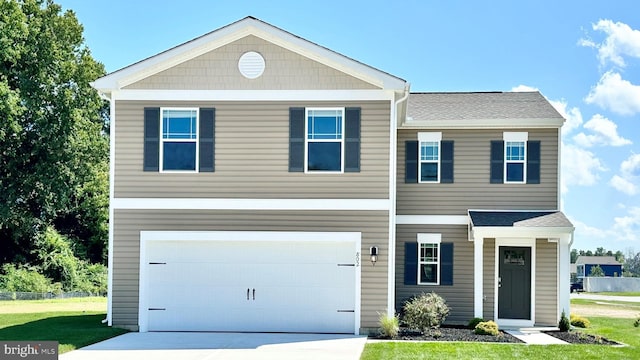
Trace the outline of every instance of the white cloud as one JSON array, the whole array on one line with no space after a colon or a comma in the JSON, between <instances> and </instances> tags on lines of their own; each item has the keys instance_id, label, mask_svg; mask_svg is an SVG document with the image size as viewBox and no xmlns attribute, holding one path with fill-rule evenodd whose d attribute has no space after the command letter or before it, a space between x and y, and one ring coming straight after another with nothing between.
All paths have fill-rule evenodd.
<instances>
[{"instance_id":1,"label":"white cloud","mask_svg":"<svg viewBox=\"0 0 640 360\"><path fill-rule=\"evenodd\" d=\"M606 171L600 160L591 152L571 144L562 143L562 179L561 189L562 193L567 193L570 185L589 186L594 185L599 178L599 173Z\"/></svg>"},{"instance_id":2,"label":"white cloud","mask_svg":"<svg viewBox=\"0 0 640 360\"><path fill-rule=\"evenodd\" d=\"M626 80L623 80L620 74L612 71L607 71L601 78L598 83L590 91L584 101L590 104L595 104L603 108L622 115L632 115L640 112L640 86L635 85Z\"/></svg>"},{"instance_id":3,"label":"white cloud","mask_svg":"<svg viewBox=\"0 0 640 360\"><path fill-rule=\"evenodd\" d=\"M621 167L621 171L625 176L632 177L640 177L640 154L633 154L626 160L622 162Z\"/></svg>"},{"instance_id":4,"label":"white cloud","mask_svg":"<svg viewBox=\"0 0 640 360\"><path fill-rule=\"evenodd\" d=\"M568 104L565 100L549 100L550 104L567 120L562 128L562 135L564 136L569 133L573 130L578 128L582 125L583 121L582 115L579 108L573 107L567 110Z\"/></svg>"},{"instance_id":5,"label":"white cloud","mask_svg":"<svg viewBox=\"0 0 640 360\"><path fill-rule=\"evenodd\" d=\"M617 240L630 241L640 241L640 207L631 207L626 216L614 218L614 222L613 231L615 232Z\"/></svg>"},{"instance_id":6,"label":"white cloud","mask_svg":"<svg viewBox=\"0 0 640 360\"><path fill-rule=\"evenodd\" d=\"M628 195L634 195L638 193L637 187L630 181L618 175L616 175L610 180L609 184L617 190L624 193Z\"/></svg>"},{"instance_id":7,"label":"white cloud","mask_svg":"<svg viewBox=\"0 0 640 360\"><path fill-rule=\"evenodd\" d=\"M590 130L593 134L588 135L584 133L580 133L573 137L575 143L583 147L592 147L597 145L608 146L622 146L631 144L631 141L619 135L617 131L617 125L612 121L599 114L595 114L588 122L584 124L584 128Z\"/></svg>"},{"instance_id":8,"label":"white cloud","mask_svg":"<svg viewBox=\"0 0 640 360\"><path fill-rule=\"evenodd\" d=\"M539 91L539 89L534 87L532 87L525 85L521 84L511 89L512 92L532 92Z\"/></svg>"},{"instance_id":9,"label":"white cloud","mask_svg":"<svg viewBox=\"0 0 640 360\"><path fill-rule=\"evenodd\" d=\"M598 57L602 65L609 62L621 67L626 66L623 56L640 58L640 31L632 29L629 25L621 22L614 22L606 19L597 21L593 26L593 30L604 32L607 36L605 40L600 44L595 43L589 39L582 39L579 43L584 46L594 47L598 49Z\"/></svg>"}]
</instances>

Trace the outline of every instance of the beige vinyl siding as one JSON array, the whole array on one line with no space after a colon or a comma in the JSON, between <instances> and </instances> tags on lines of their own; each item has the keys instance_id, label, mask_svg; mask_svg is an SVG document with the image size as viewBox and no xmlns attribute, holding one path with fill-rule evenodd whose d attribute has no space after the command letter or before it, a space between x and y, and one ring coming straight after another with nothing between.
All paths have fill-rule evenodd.
<instances>
[{"instance_id":1,"label":"beige vinyl siding","mask_svg":"<svg viewBox=\"0 0 640 360\"><path fill-rule=\"evenodd\" d=\"M352 102L186 102L116 101L115 143L116 147L115 164L115 198L329 198L333 199L352 198L389 199L389 135L390 101ZM288 173L289 149L289 107L361 107L361 171L357 173L331 174ZM212 107L216 108L215 129L215 173L163 173L143 171L143 107Z\"/></svg>"},{"instance_id":2,"label":"beige vinyl siding","mask_svg":"<svg viewBox=\"0 0 640 360\"><path fill-rule=\"evenodd\" d=\"M203 90L291 90L334 89L376 89L376 86L279 46L273 44L253 35L245 37L141 80L126 87L124 89ZM256 79L247 79L240 72L238 68L238 61L243 54L249 51L259 52L265 60L264 74Z\"/></svg>"},{"instance_id":3,"label":"beige vinyl siding","mask_svg":"<svg viewBox=\"0 0 640 360\"><path fill-rule=\"evenodd\" d=\"M405 141L417 140L418 130L398 130L397 214L401 215L465 215L468 209L556 209L558 198L558 129L520 129L516 131L528 131L528 140L541 140L541 184L490 184L490 140L503 140L503 130L442 130L442 140L454 140L454 183L450 184L405 183Z\"/></svg>"},{"instance_id":4,"label":"beige vinyl siding","mask_svg":"<svg viewBox=\"0 0 640 360\"><path fill-rule=\"evenodd\" d=\"M140 231L281 231L349 232L362 232L361 271L361 327L366 328L377 327L378 313L386 311L387 305L388 227L388 213L379 211L223 211L115 210L114 225L113 281L114 287L112 295L113 303L113 322L115 326L137 327L138 321L139 235ZM381 256L374 267L368 259L369 248L374 245L379 247Z\"/></svg>"},{"instance_id":5,"label":"beige vinyl siding","mask_svg":"<svg viewBox=\"0 0 640 360\"><path fill-rule=\"evenodd\" d=\"M496 277L495 272L495 239L491 239L485 238L483 242L483 300L483 318L486 320L495 320L496 318L494 313L495 299L495 281Z\"/></svg>"},{"instance_id":6,"label":"beige vinyl siding","mask_svg":"<svg viewBox=\"0 0 640 360\"><path fill-rule=\"evenodd\" d=\"M450 315L445 322L455 324L466 324L473 316L473 242L468 241L466 226L446 225L398 225L396 235L396 292L395 296L396 302L396 309L400 311L404 301L415 295L425 292L435 292L444 298L450 308ZM454 255L453 262L453 285L449 286L409 285L404 284L405 242L417 242L417 233L442 233L442 243L452 242Z\"/></svg>"},{"instance_id":7,"label":"beige vinyl siding","mask_svg":"<svg viewBox=\"0 0 640 360\"><path fill-rule=\"evenodd\" d=\"M557 250L558 244L554 242L550 242L545 239L537 239L536 244L536 282L535 286L536 290L535 299L536 308L535 317L535 325L556 326L559 320L557 313L558 306L557 281L558 268L557 267Z\"/></svg>"}]
</instances>

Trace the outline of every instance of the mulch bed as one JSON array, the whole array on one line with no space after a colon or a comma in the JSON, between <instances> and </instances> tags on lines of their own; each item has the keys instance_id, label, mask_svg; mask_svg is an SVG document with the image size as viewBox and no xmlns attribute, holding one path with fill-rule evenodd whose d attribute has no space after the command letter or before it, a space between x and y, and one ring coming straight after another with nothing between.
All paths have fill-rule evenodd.
<instances>
[{"instance_id":1,"label":"mulch bed","mask_svg":"<svg viewBox=\"0 0 640 360\"><path fill-rule=\"evenodd\" d=\"M462 327L444 326L440 328L432 330L423 334L423 333L417 331L404 328L401 328L399 335L393 340L426 341L457 341L480 342L518 343L523 343L519 339L507 333L500 331L500 335L496 336L486 335L476 335L473 330ZM378 339L390 339L386 337L379 336L371 338Z\"/></svg>"},{"instance_id":2,"label":"mulch bed","mask_svg":"<svg viewBox=\"0 0 640 360\"><path fill-rule=\"evenodd\" d=\"M545 332L546 334L562 340L569 343L574 344L587 344L610 345L621 345L620 343L607 339L603 337L584 333L583 332L573 331L564 332L556 331L548 331L550 332Z\"/></svg>"}]
</instances>

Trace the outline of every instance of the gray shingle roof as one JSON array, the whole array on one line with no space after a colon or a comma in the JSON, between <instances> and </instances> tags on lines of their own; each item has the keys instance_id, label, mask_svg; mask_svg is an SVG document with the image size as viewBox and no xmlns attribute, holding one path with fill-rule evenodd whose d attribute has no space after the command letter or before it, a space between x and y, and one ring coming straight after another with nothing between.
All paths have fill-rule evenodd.
<instances>
[{"instance_id":1,"label":"gray shingle roof","mask_svg":"<svg viewBox=\"0 0 640 360\"><path fill-rule=\"evenodd\" d=\"M469 211L469 215L473 226L508 227L573 227L572 224L561 211Z\"/></svg>"},{"instance_id":2,"label":"gray shingle roof","mask_svg":"<svg viewBox=\"0 0 640 360\"><path fill-rule=\"evenodd\" d=\"M462 92L460 93L411 93L408 100L407 117L415 121L444 120L478 120L501 119L564 119L539 92Z\"/></svg>"},{"instance_id":3,"label":"gray shingle roof","mask_svg":"<svg viewBox=\"0 0 640 360\"><path fill-rule=\"evenodd\" d=\"M587 264L610 265L620 265L620 263L614 259L616 258L612 256L579 256L576 260L576 264Z\"/></svg>"}]
</instances>

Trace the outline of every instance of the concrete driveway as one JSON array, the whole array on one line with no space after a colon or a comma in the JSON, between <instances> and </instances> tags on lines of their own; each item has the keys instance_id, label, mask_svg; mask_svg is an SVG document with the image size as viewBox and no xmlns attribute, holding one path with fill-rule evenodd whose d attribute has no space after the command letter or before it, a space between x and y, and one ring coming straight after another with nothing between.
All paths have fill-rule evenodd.
<instances>
[{"instance_id":1,"label":"concrete driveway","mask_svg":"<svg viewBox=\"0 0 640 360\"><path fill-rule=\"evenodd\" d=\"M183 360L244 359L259 360L263 359L286 360L300 359L307 360L321 359L354 360L359 359L367 339L363 336L316 334L213 333L163 332L150 332L148 333L128 333L60 356L60 360L98 360L107 359L128 360L147 359L160 360L179 359Z\"/></svg>"}]
</instances>

